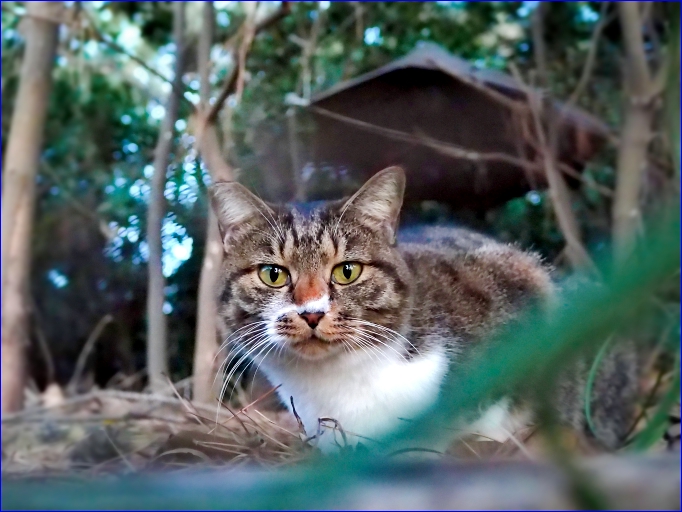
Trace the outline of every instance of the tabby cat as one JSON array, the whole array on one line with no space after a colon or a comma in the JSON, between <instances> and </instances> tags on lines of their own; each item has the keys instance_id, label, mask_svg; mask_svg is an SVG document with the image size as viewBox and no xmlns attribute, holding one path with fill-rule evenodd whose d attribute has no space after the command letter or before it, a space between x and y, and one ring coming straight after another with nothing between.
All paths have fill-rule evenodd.
<instances>
[{"instance_id":1,"label":"tabby cat","mask_svg":"<svg viewBox=\"0 0 682 512\"><path fill-rule=\"evenodd\" d=\"M220 290L219 315L228 338L224 343L232 349L225 362L252 360L278 390L280 398L290 409L294 406L309 434L331 423L318 420L328 417L338 422L350 443L379 437L397 426L401 419L415 417L434 402L452 358L462 357L492 330L510 320L529 300L549 298L554 290L549 271L538 256L491 240L479 234L455 228L432 228L421 231L421 242L398 243L397 225L406 179L400 168L392 167L379 172L349 199L325 203L309 212L296 206L282 207L269 205L235 182L216 183L211 189L212 203L218 219L226 255ZM605 444L615 446L624 436L628 415L620 405L634 390L630 361L618 366L619 379L603 380L599 391L609 397L607 408L592 407ZM506 399L490 407L469 429L500 442L532 419ZM563 419L584 430L582 396L575 386L563 386L558 399ZM321 446L333 446L333 432Z\"/></svg>"}]
</instances>

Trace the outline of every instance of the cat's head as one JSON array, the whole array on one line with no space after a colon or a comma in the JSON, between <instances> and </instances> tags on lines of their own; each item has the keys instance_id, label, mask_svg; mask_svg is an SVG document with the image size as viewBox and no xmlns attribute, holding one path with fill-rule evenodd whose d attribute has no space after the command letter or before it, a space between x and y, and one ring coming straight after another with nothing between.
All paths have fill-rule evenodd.
<instances>
[{"instance_id":1,"label":"cat's head","mask_svg":"<svg viewBox=\"0 0 682 512\"><path fill-rule=\"evenodd\" d=\"M307 213L295 208L279 208L267 204L239 184L232 182L216 183L211 190L212 204L219 222L224 251L224 271L219 309L221 318L237 343L242 340L254 346L258 343L274 343L290 354L306 359L320 359L347 351L367 349L393 343L397 336L390 332L400 330L409 298L410 274L395 246L396 229L405 185L404 171L392 166L376 174L350 199L327 203Z\"/></svg>"}]
</instances>

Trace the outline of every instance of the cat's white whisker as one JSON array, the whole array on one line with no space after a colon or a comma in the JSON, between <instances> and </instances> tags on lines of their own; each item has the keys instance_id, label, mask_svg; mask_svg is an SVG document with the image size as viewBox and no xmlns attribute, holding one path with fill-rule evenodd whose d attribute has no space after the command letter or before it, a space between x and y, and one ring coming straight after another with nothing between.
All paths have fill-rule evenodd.
<instances>
[{"instance_id":1,"label":"cat's white whisker","mask_svg":"<svg viewBox=\"0 0 682 512\"><path fill-rule=\"evenodd\" d=\"M227 386L230 384L232 376L244 359L241 359L233 368L225 379L222 385L218 400L218 408L216 414L216 424L219 416L220 406L224 398L225 394L227 390ZM256 345L253 349L254 351L261 347L265 342ZM234 386L238 385L236 382Z\"/></svg>"},{"instance_id":2,"label":"cat's white whisker","mask_svg":"<svg viewBox=\"0 0 682 512\"><path fill-rule=\"evenodd\" d=\"M401 339L412 347L413 350L419 355L420 353L416 346L408 339L404 336L398 332L385 326L364 320L355 318L351 318L350 320L366 325L368 325L389 333Z\"/></svg>"},{"instance_id":3,"label":"cat's white whisker","mask_svg":"<svg viewBox=\"0 0 682 512\"><path fill-rule=\"evenodd\" d=\"M372 343L360 337L357 334L351 338L355 345L359 348L365 353L372 359L378 362L381 362L383 357L383 360L389 360L388 355L380 350Z\"/></svg>"},{"instance_id":4,"label":"cat's white whisker","mask_svg":"<svg viewBox=\"0 0 682 512\"><path fill-rule=\"evenodd\" d=\"M353 354L352 353L354 349L359 349L366 353L372 359L378 360L377 356L365 349L370 346L355 336L351 336L348 338L342 338L342 342L344 346L350 348L349 353Z\"/></svg>"},{"instance_id":5,"label":"cat's white whisker","mask_svg":"<svg viewBox=\"0 0 682 512\"><path fill-rule=\"evenodd\" d=\"M260 335L250 342L254 346L250 346L246 352L242 354L238 361L232 365L232 368L228 374L225 379L226 382L229 382L231 378L243 362L248 359L251 354L265 343L269 343L269 336L265 334Z\"/></svg>"},{"instance_id":6,"label":"cat's white whisker","mask_svg":"<svg viewBox=\"0 0 682 512\"><path fill-rule=\"evenodd\" d=\"M235 340L231 340L232 337L240 333L243 335L242 331L248 329L245 334L249 334L253 331L249 329L253 329L260 325L268 324L264 321L256 321L248 324L234 331L226 337L226 338L221 344L214 357L214 361L216 359L220 352L230 344L235 342Z\"/></svg>"},{"instance_id":7,"label":"cat's white whisker","mask_svg":"<svg viewBox=\"0 0 682 512\"><path fill-rule=\"evenodd\" d=\"M238 338L230 342L235 344L235 347L228 352L219 367L214 377L213 384L214 385L217 378L224 370L229 364L235 356L239 353L239 349L241 348L238 344L247 336L257 337L258 336L266 331L266 327L261 327L259 328L254 328L241 334ZM249 342L248 340L242 343L246 346ZM220 351L221 349L225 347L221 347ZM232 354L232 357L229 356ZM215 362L215 356L214 359Z\"/></svg>"},{"instance_id":8,"label":"cat's white whisker","mask_svg":"<svg viewBox=\"0 0 682 512\"><path fill-rule=\"evenodd\" d=\"M259 370L261 365L265 360L273 349L276 349L282 347L282 345L275 344L273 343L266 353L262 356L262 358L257 366L251 381L253 386L254 381L255 382L258 371ZM257 357L260 357L260 352L259 355L254 357L254 361Z\"/></svg>"},{"instance_id":9,"label":"cat's white whisker","mask_svg":"<svg viewBox=\"0 0 682 512\"><path fill-rule=\"evenodd\" d=\"M215 375L213 381L214 386L219 376L221 376L225 370L231 366L231 362L238 356L243 355L243 349L248 346L255 341L257 342L259 338L263 334L256 334L253 341L249 340L245 343L243 347L235 347L228 355L232 354L228 361L227 357L223 362L222 362Z\"/></svg>"},{"instance_id":10,"label":"cat's white whisker","mask_svg":"<svg viewBox=\"0 0 682 512\"><path fill-rule=\"evenodd\" d=\"M401 353L388 343L378 338L375 334L361 328L349 326L349 328L353 330L366 339L374 342L386 347L391 350L400 357L405 360L407 360L407 357ZM396 341L395 339L390 341Z\"/></svg>"},{"instance_id":11,"label":"cat's white whisker","mask_svg":"<svg viewBox=\"0 0 682 512\"><path fill-rule=\"evenodd\" d=\"M267 350L266 356L270 352L275 345L268 340L268 342L264 344L257 354L254 356L250 357L249 361L240 373L235 380L235 386L233 386L232 390L228 398L228 402L230 402L236 388L239 384L244 374L254 363L261 355L265 351Z\"/></svg>"},{"instance_id":12,"label":"cat's white whisker","mask_svg":"<svg viewBox=\"0 0 682 512\"><path fill-rule=\"evenodd\" d=\"M269 343L269 338L265 335L261 335L253 340L249 340L249 342L254 344L234 365L224 380L219 396L219 400L218 409L216 415L216 423L218 419L220 408L220 403L223 399L228 386L232 377L242 363L254 352L265 344Z\"/></svg>"}]
</instances>

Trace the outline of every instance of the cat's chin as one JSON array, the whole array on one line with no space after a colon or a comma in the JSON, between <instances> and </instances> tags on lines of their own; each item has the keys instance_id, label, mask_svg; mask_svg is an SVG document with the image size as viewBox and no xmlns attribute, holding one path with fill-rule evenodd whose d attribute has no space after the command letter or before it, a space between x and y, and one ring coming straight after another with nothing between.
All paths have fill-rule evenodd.
<instances>
[{"instance_id":1,"label":"cat's chin","mask_svg":"<svg viewBox=\"0 0 682 512\"><path fill-rule=\"evenodd\" d=\"M315 336L308 338L309 339L293 341L288 344L288 347L291 352L298 357L308 360L318 360L330 357L342 350L341 346L336 343L323 340Z\"/></svg>"}]
</instances>

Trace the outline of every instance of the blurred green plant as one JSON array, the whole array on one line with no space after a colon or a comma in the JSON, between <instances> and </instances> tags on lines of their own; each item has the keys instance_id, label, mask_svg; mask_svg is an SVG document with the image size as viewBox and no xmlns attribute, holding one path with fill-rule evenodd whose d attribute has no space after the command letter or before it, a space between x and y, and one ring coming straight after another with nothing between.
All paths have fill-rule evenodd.
<instances>
[{"instance_id":1,"label":"blurred green plant","mask_svg":"<svg viewBox=\"0 0 682 512\"><path fill-rule=\"evenodd\" d=\"M680 274L680 215L679 204L667 219L652 223L648 234L632 258L614 270L607 262L602 267L603 275L608 276L605 283L589 282L576 275L577 285L568 287L560 295L557 309L550 315L530 311L520 322L502 331L468 364L452 368L436 404L418 421L408 423L385 440L389 445L407 442L414 446L448 436L454 422L489 398L503 394L519 383L541 389L548 386L547 379L555 376L586 349L592 348L614 332L622 332L638 322L648 310L645 306L651 298ZM201 485L198 478L189 486L168 485L162 475L139 476L83 482L3 482L2 508L159 508L264 509L319 508L333 505L335 499L366 478L391 469L391 462L367 451L356 450L329 457L314 459L307 463L268 474L257 485L227 491L220 486ZM679 398L679 363L675 382L661 403L661 408L633 446L638 449L645 448L660 431L659 417L666 414L672 401Z\"/></svg>"}]
</instances>

